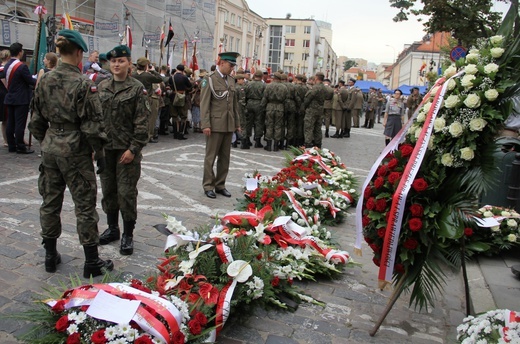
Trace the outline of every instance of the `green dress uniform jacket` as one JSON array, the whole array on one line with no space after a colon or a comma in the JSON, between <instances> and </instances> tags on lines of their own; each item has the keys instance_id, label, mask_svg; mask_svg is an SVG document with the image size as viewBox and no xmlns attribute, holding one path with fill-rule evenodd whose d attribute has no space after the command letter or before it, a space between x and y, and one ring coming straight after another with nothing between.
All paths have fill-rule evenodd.
<instances>
[{"instance_id":1,"label":"green dress uniform jacket","mask_svg":"<svg viewBox=\"0 0 520 344\"><path fill-rule=\"evenodd\" d=\"M233 77L229 76L225 79L217 72L215 72L204 78L201 84L201 129L210 128L212 132L233 132L240 127L240 123L237 98L235 94L235 81ZM212 83L214 89L211 89L210 82Z\"/></svg>"}]
</instances>

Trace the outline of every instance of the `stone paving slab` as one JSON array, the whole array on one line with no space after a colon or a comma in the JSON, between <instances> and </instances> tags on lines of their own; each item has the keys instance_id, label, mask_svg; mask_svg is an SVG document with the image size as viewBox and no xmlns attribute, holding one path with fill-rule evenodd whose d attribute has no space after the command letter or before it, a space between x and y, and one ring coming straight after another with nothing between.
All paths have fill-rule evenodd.
<instances>
[{"instance_id":1,"label":"stone paving slab","mask_svg":"<svg viewBox=\"0 0 520 344\"><path fill-rule=\"evenodd\" d=\"M421 313L409 307L407 295L401 296L376 336L371 338L368 333L373 327L385 306L391 291L377 289L377 268L372 262L369 248L365 246L364 256L353 258L363 266L347 270L339 279L297 283L303 291L327 303L326 308L304 304L294 313L257 310L250 316L243 314L232 315L222 333L218 343L233 344L359 343L454 343L456 327L464 316L464 295L460 274L447 271L448 284L438 301L435 309ZM162 214L174 215L186 225L193 227L211 224L215 214L223 214L234 209L235 198L241 194L244 173L256 170L265 175L274 175L283 165L285 152L267 152L261 149L242 150L233 148L227 187L234 197L228 198L217 196L216 201L205 197L201 187L205 141L202 135L190 133L187 141L172 140L171 136L161 136L159 144L150 144L145 147L141 179L139 183L138 217L135 235L135 253L131 256L120 256L117 243L100 247L100 257L114 259L117 272L139 277L152 271L163 251L165 237L151 226L163 222ZM67 191L62 213L63 233L57 245L63 260L56 274L45 273L43 265L44 253L39 235L38 207L41 201L36 185L39 161L37 154L21 156L1 149L0 201L0 314L6 314L27 306L33 293L41 292L44 285L56 285L74 275L82 275L83 253L77 237L73 204ZM337 153L351 170L358 176L360 184L384 145L381 125L377 123L375 129L353 129L350 139L324 139L324 146ZM344 223L332 229L333 235L345 250L352 252L355 238L354 212L352 209ZM26 330L23 323L2 319L0 327L0 343L17 343L12 335ZM104 230L107 221L100 208L101 192L98 192L99 230Z\"/></svg>"}]
</instances>

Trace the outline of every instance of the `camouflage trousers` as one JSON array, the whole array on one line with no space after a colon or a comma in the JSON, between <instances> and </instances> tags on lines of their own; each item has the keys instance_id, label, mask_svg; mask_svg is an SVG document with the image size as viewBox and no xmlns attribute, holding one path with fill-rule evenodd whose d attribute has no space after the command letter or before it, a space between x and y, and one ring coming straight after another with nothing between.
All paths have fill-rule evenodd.
<instances>
[{"instance_id":1,"label":"camouflage trousers","mask_svg":"<svg viewBox=\"0 0 520 344\"><path fill-rule=\"evenodd\" d=\"M296 106L294 100L290 100L289 102L288 100L288 105L285 109L285 120L286 136L285 136L287 140L293 140L296 136L296 128L298 124L297 121Z\"/></svg>"},{"instance_id":2,"label":"camouflage trousers","mask_svg":"<svg viewBox=\"0 0 520 344\"><path fill-rule=\"evenodd\" d=\"M138 194L137 185L141 172L141 164L142 156L140 153L134 157L134 160L128 164L122 164L118 162L125 150L105 150L106 162L106 167L104 172L100 175L102 190L102 206L103 210L106 214L113 213L117 213L121 210L123 221L135 221L137 218L137 196Z\"/></svg>"},{"instance_id":3,"label":"camouflage trousers","mask_svg":"<svg viewBox=\"0 0 520 344\"><path fill-rule=\"evenodd\" d=\"M324 120L325 128L328 129L329 129L332 119L332 109L324 109Z\"/></svg>"},{"instance_id":4,"label":"camouflage trousers","mask_svg":"<svg viewBox=\"0 0 520 344\"><path fill-rule=\"evenodd\" d=\"M160 108L159 107L159 98L149 97L149 102L151 110L151 111L148 123L148 128L149 138L153 137L155 128L156 126L156 121L159 115Z\"/></svg>"},{"instance_id":5,"label":"camouflage trousers","mask_svg":"<svg viewBox=\"0 0 520 344\"><path fill-rule=\"evenodd\" d=\"M284 139L284 113L283 108L279 109L272 109L266 110L266 116L265 127L266 125L265 138L267 140L273 140L280 141Z\"/></svg>"},{"instance_id":6,"label":"camouflage trousers","mask_svg":"<svg viewBox=\"0 0 520 344\"><path fill-rule=\"evenodd\" d=\"M249 125L254 128L254 138L260 139L264 135L265 129L265 113L264 109L262 109L260 100L249 100L247 106L247 120L250 121L246 123L246 129ZM246 132L249 133L249 131Z\"/></svg>"},{"instance_id":7,"label":"camouflage trousers","mask_svg":"<svg viewBox=\"0 0 520 344\"><path fill-rule=\"evenodd\" d=\"M323 110L319 109L309 108L306 111L304 121L304 134L305 144L321 145L322 141L322 133L321 129L323 116Z\"/></svg>"},{"instance_id":8,"label":"camouflage trousers","mask_svg":"<svg viewBox=\"0 0 520 344\"><path fill-rule=\"evenodd\" d=\"M294 139L300 141L304 140L304 125L305 111L301 110L303 111L297 111L295 115L295 123L296 121L294 128L295 134Z\"/></svg>"},{"instance_id":9,"label":"camouflage trousers","mask_svg":"<svg viewBox=\"0 0 520 344\"><path fill-rule=\"evenodd\" d=\"M93 163L91 155L86 155L70 157L62 157L42 152L41 163L39 169L40 173L38 181L39 192L43 199L40 209L41 236L45 239L55 239L61 236L62 229L60 213L61 213L65 189L68 185L75 207L76 223L77 231L81 245L89 245L98 244L99 239L98 226L99 217L96 208L97 186Z\"/></svg>"},{"instance_id":10,"label":"camouflage trousers","mask_svg":"<svg viewBox=\"0 0 520 344\"><path fill-rule=\"evenodd\" d=\"M250 116L249 113L244 105L239 104L240 121L240 125L242 130L242 135L246 137L250 137L252 134L252 129L253 125L249 119Z\"/></svg>"}]
</instances>

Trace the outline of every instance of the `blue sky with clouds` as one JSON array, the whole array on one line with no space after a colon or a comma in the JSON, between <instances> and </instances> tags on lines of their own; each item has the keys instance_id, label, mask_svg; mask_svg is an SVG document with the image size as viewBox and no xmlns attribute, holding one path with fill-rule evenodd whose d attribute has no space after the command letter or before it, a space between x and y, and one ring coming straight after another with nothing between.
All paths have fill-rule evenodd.
<instances>
[{"instance_id":1,"label":"blue sky with clouds","mask_svg":"<svg viewBox=\"0 0 520 344\"><path fill-rule=\"evenodd\" d=\"M394 23L392 19L398 11L390 7L388 0L247 0L249 7L263 17L284 18L287 13L291 13L293 19L301 19L312 18L332 23L333 35L332 45L338 56L347 56L351 58L363 58L375 63L392 62L397 54L403 50L405 44L409 44L421 40L424 35L423 26L414 18L406 22ZM507 10L508 6L503 4L495 4L495 10Z\"/></svg>"}]
</instances>

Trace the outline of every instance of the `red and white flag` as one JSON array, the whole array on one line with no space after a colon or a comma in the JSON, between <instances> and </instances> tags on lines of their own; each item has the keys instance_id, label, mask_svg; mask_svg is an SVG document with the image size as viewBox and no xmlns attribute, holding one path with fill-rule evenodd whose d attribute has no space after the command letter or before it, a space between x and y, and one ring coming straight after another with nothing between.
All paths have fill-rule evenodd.
<instances>
[{"instance_id":1,"label":"red and white flag","mask_svg":"<svg viewBox=\"0 0 520 344\"><path fill-rule=\"evenodd\" d=\"M194 41L194 48L192 58L190 65L190 67L194 73L197 70L199 70L197 58L196 53L196 49L197 43L198 42Z\"/></svg>"},{"instance_id":2,"label":"red and white flag","mask_svg":"<svg viewBox=\"0 0 520 344\"><path fill-rule=\"evenodd\" d=\"M127 45L130 50L132 49L132 34L131 29L129 25L126 25L126 27L122 42L122 45Z\"/></svg>"},{"instance_id":3,"label":"red and white flag","mask_svg":"<svg viewBox=\"0 0 520 344\"><path fill-rule=\"evenodd\" d=\"M43 15L48 13L47 9L44 6L40 5L35 8L34 13L38 15Z\"/></svg>"}]
</instances>

